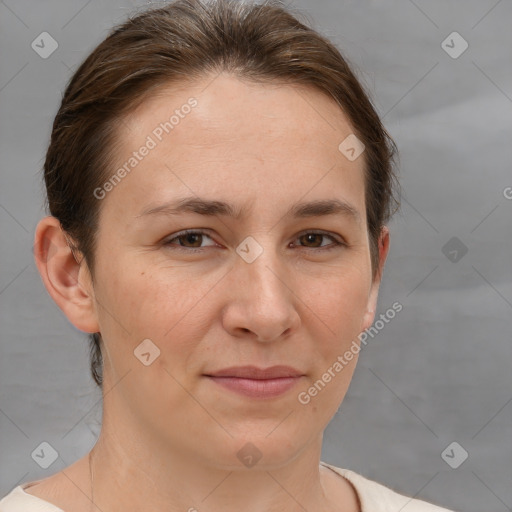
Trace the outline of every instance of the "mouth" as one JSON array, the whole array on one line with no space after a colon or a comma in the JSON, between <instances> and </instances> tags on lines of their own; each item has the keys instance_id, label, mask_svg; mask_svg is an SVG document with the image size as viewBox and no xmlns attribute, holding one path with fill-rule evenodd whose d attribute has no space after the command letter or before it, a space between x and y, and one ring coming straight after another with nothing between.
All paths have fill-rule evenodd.
<instances>
[{"instance_id":1,"label":"mouth","mask_svg":"<svg viewBox=\"0 0 512 512\"><path fill-rule=\"evenodd\" d=\"M252 398L258 399L273 398L284 394L293 388L305 374L296 369L288 366L276 366L264 369L260 369L253 366L227 368L204 376L214 383L232 392Z\"/></svg>"}]
</instances>

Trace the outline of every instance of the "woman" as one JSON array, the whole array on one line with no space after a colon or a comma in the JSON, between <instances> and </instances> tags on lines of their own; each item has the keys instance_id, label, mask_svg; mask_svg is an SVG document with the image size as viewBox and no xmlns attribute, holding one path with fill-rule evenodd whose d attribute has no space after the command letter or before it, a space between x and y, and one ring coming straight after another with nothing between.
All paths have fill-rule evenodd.
<instances>
[{"instance_id":1,"label":"woman","mask_svg":"<svg viewBox=\"0 0 512 512\"><path fill-rule=\"evenodd\" d=\"M330 43L277 4L258 5L225 0L204 5L194 0L182 0L140 14L116 29L90 55L71 78L56 116L44 168L50 215L39 222L35 233L36 262L47 291L76 328L91 334L91 372L103 392L103 425L98 441L89 454L55 475L15 487L0 503L0 512L231 510L262 511L440 511L445 509L409 498L353 472L320 462L323 432L343 400L355 368L361 333L373 323L381 277L389 246L388 221L396 205L392 161L396 149L364 91L339 52Z\"/></svg>"}]
</instances>

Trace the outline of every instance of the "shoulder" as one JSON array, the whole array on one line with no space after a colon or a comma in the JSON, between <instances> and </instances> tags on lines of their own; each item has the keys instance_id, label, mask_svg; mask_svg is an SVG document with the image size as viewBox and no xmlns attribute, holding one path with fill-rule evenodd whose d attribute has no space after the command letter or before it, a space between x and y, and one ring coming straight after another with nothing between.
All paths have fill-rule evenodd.
<instances>
[{"instance_id":1,"label":"shoulder","mask_svg":"<svg viewBox=\"0 0 512 512\"><path fill-rule=\"evenodd\" d=\"M395 512L399 510L402 512L454 512L424 501L419 500L400 494L385 486L376 482L366 478L361 475L349 470L336 467L324 462L320 463L328 467L349 481L355 489L361 504L361 512Z\"/></svg>"},{"instance_id":2,"label":"shoulder","mask_svg":"<svg viewBox=\"0 0 512 512\"><path fill-rule=\"evenodd\" d=\"M63 512L67 510L90 510L90 501L87 495L81 491L89 482L88 454L59 472L38 480L23 483L14 488L0 500L0 512Z\"/></svg>"},{"instance_id":3,"label":"shoulder","mask_svg":"<svg viewBox=\"0 0 512 512\"><path fill-rule=\"evenodd\" d=\"M64 512L63 510L48 502L40 498L30 494L25 491L25 488L34 483L32 482L19 485L12 490L0 500L0 512Z\"/></svg>"}]
</instances>

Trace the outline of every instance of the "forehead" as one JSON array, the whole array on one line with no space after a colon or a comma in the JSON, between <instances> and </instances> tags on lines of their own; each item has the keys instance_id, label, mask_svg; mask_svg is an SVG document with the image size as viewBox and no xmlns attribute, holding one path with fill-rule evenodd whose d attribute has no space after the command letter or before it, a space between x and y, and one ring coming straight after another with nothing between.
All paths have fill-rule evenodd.
<instances>
[{"instance_id":1,"label":"forehead","mask_svg":"<svg viewBox=\"0 0 512 512\"><path fill-rule=\"evenodd\" d=\"M240 202L251 201L264 190L269 205L284 202L289 195L291 204L307 193L309 199L326 199L325 195L350 197L354 203L364 201L364 157L349 161L339 150L340 143L354 132L348 119L332 98L311 87L270 83L251 83L223 73L193 83L161 87L124 118L119 127L116 154L117 166L125 164L133 153L144 146L152 148L130 170L129 174L111 195L128 194L136 206L172 199L169 195L214 195L223 192L240 197Z\"/></svg>"},{"instance_id":2,"label":"forehead","mask_svg":"<svg viewBox=\"0 0 512 512\"><path fill-rule=\"evenodd\" d=\"M286 141L305 144L305 149L312 146L337 150L340 137L349 135L354 131L347 117L333 99L316 88L294 84L286 85L274 82L256 83L225 73L214 76L209 75L200 80L183 84L161 85L124 119L124 138L139 130L142 135L161 123L168 121L175 115L169 139L173 138L177 142L191 142L191 131L178 130L178 124L184 124L197 131L197 145L228 143L234 137L254 140L277 136ZM197 103L191 110L187 105L193 97ZM188 117L187 123L182 122Z\"/></svg>"}]
</instances>

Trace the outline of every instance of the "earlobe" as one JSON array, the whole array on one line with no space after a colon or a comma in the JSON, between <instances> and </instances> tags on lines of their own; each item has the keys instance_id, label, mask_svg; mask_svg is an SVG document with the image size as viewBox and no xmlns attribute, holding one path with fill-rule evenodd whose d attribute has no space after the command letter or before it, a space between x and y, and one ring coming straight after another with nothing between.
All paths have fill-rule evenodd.
<instances>
[{"instance_id":1,"label":"earlobe","mask_svg":"<svg viewBox=\"0 0 512 512\"><path fill-rule=\"evenodd\" d=\"M368 309L365 313L363 319L362 325L361 328L361 332L365 331L367 329L372 325L375 315L375 313L373 309Z\"/></svg>"},{"instance_id":2,"label":"earlobe","mask_svg":"<svg viewBox=\"0 0 512 512\"><path fill-rule=\"evenodd\" d=\"M378 293L384 267L389 250L390 237L388 226L383 226L381 229L381 233L379 237L378 247L379 251L379 263L375 278L372 283L368 299L367 310L364 315L362 325L362 331L366 330L372 325L375 315L376 306L377 306Z\"/></svg>"},{"instance_id":3,"label":"earlobe","mask_svg":"<svg viewBox=\"0 0 512 512\"><path fill-rule=\"evenodd\" d=\"M98 332L99 328L94 307L94 294L89 272L85 260L74 256L65 234L61 227L60 222L53 216L44 217L38 224L35 232L34 249L35 262L47 291L55 302L75 327L85 332Z\"/></svg>"}]
</instances>

